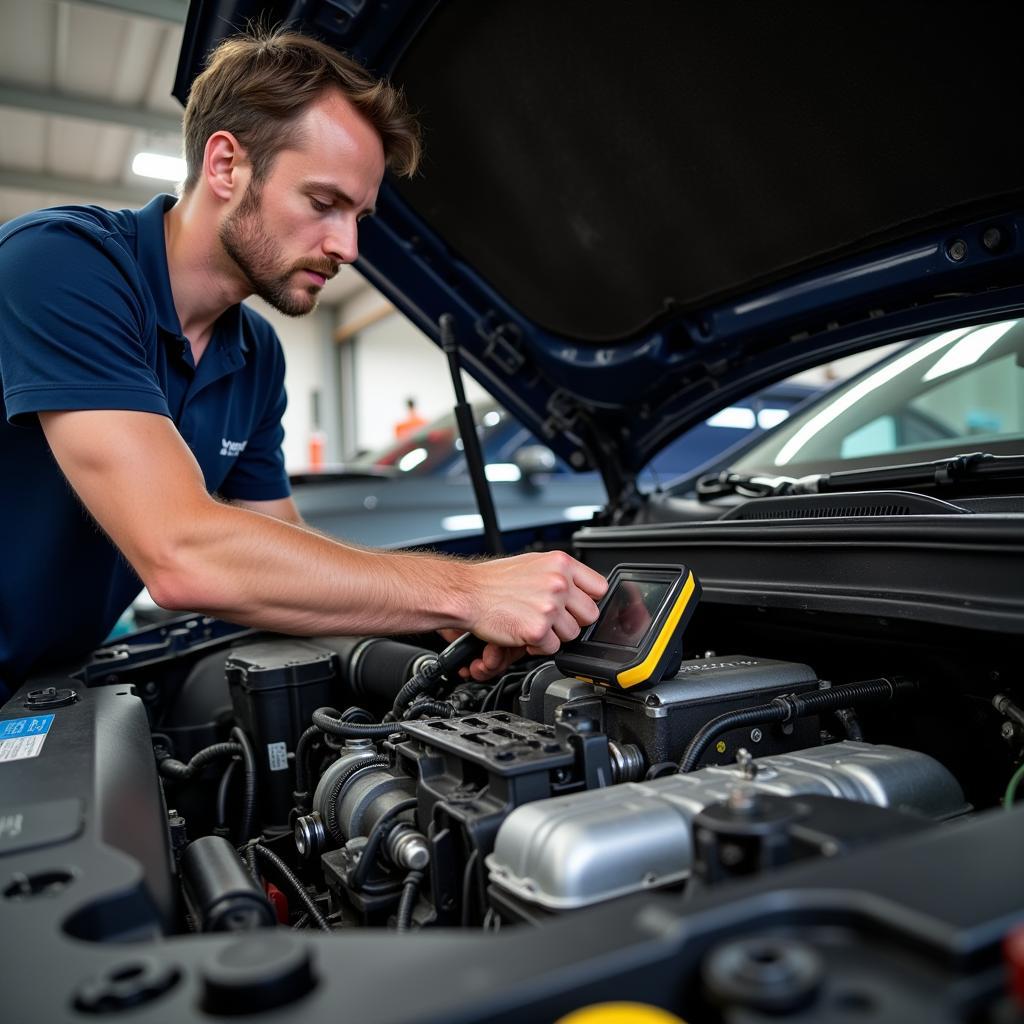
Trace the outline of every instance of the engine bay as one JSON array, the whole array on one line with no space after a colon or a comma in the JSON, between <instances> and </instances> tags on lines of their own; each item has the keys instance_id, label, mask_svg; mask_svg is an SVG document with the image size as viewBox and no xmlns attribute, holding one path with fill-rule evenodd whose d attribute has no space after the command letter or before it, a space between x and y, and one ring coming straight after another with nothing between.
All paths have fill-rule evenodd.
<instances>
[{"instance_id":1,"label":"engine bay","mask_svg":"<svg viewBox=\"0 0 1024 1024\"><path fill-rule=\"evenodd\" d=\"M33 679L4 710L44 735L36 755L23 760L18 811L5 806L0 851L26 860L3 883L7 909L40 907L40 895L74 894L74 911L58 915L59 929L82 947L131 949L132 974L105 969L75 984L75 1012L92 1014L162 1002L187 971L144 952L154 942L182 942L204 963L198 943L219 939L272 942L258 971L199 967L197 1000L203 1014L236 1013L297 1002L320 985L317 972L281 937L332 933L331 941L400 934L411 958L450 935L559 946L558 928L590 929L592 914L629 912L633 900L659 897L687 920L703 902L733 906L744 885L766 886L820 866L855 866L857 855L908 842L934 852L978 821L1006 823L1021 770L1024 712L1013 686L1013 638L914 623L885 631L847 616L781 614L711 602L696 608L675 663L653 684L622 689L565 672L555 659L527 659L487 684L460 677L457 659L434 637L287 637L255 632L201 617L182 617L100 650L72 676ZM704 976L695 999L724 1020L751 1002ZM879 875L853 867L847 882L872 891ZM510 1020L523 1011L521 986L503 1004ZM814 1002L795 998L787 1014L811 1013ZM412 1019L368 1012L365 1019ZM481 1019L505 1019L492 1007Z\"/></svg>"}]
</instances>

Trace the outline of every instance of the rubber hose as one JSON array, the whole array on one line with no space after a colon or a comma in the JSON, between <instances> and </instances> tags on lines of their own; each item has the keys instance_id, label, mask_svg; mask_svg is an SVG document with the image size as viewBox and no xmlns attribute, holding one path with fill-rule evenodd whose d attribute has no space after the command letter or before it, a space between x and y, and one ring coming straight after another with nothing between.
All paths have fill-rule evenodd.
<instances>
[{"instance_id":1,"label":"rubber hose","mask_svg":"<svg viewBox=\"0 0 1024 1024\"><path fill-rule=\"evenodd\" d=\"M407 932L411 928L413 911L415 907L420 886L424 877L424 871L414 869L409 871L404 880L396 918L396 931L401 932Z\"/></svg>"},{"instance_id":2,"label":"rubber hose","mask_svg":"<svg viewBox=\"0 0 1024 1024\"><path fill-rule=\"evenodd\" d=\"M191 758L187 764L172 758L166 758L159 762L159 772L167 778L182 781L190 779L209 763L225 756L236 755L242 752L240 745L236 742L225 742L214 744L199 751Z\"/></svg>"},{"instance_id":3,"label":"rubber hose","mask_svg":"<svg viewBox=\"0 0 1024 1024\"><path fill-rule=\"evenodd\" d=\"M361 853L360 858L349 879L350 888L358 890L365 887L371 864L375 862L380 847L395 822L397 815L415 807L418 802L414 796L394 805L384 812L372 828Z\"/></svg>"},{"instance_id":4,"label":"rubber hose","mask_svg":"<svg viewBox=\"0 0 1024 1024\"><path fill-rule=\"evenodd\" d=\"M382 738L398 731L394 725L386 723L363 724L343 721L342 716L335 708L323 707L314 711L312 717L313 724L325 733L346 738Z\"/></svg>"},{"instance_id":5,"label":"rubber hose","mask_svg":"<svg viewBox=\"0 0 1024 1024\"><path fill-rule=\"evenodd\" d=\"M345 837L341 830L337 815L339 801L344 790L353 777L364 769L390 767L390 759L382 754L360 761L346 769L333 784L325 802L325 809L324 822L329 834L339 847L345 842Z\"/></svg>"},{"instance_id":6,"label":"rubber hose","mask_svg":"<svg viewBox=\"0 0 1024 1024\"><path fill-rule=\"evenodd\" d=\"M228 795L235 771L239 763L237 758L233 758L226 767L219 783L217 795L216 824L219 829L226 829Z\"/></svg>"},{"instance_id":7,"label":"rubber hose","mask_svg":"<svg viewBox=\"0 0 1024 1024\"><path fill-rule=\"evenodd\" d=\"M319 929L323 931L331 931L326 919L306 890L299 879L284 861L276 854L266 847L258 843L253 843L250 847L256 855L270 863L294 891L305 907L311 918Z\"/></svg>"},{"instance_id":8,"label":"rubber hose","mask_svg":"<svg viewBox=\"0 0 1024 1024\"><path fill-rule=\"evenodd\" d=\"M723 714L704 725L688 744L679 763L679 772L686 773L694 770L711 742L722 734L736 728L786 721L821 711L831 711L853 704L882 699L893 699L897 693L915 689L916 683L905 680L876 679L842 685L804 695L789 694L774 698L770 703Z\"/></svg>"},{"instance_id":9,"label":"rubber hose","mask_svg":"<svg viewBox=\"0 0 1024 1024\"><path fill-rule=\"evenodd\" d=\"M236 726L231 731L230 736L240 745L244 769L244 796L242 817L240 826L241 838L243 842L249 839L252 833L256 807L257 793L257 779L255 758L252 746L248 736L241 728Z\"/></svg>"}]
</instances>

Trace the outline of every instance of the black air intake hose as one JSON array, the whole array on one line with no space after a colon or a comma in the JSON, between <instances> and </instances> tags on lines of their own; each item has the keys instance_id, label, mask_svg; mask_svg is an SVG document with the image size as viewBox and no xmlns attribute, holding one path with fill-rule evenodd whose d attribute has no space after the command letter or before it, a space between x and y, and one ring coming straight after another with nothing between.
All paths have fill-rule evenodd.
<instances>
[{"instance_id":1,"label":"black air intake hose","mask_svg":"<svg viewBox=\"0 0 1024 1024\"><path fill-rule=\"evenodd\" d=\"M382 637L316 637L316 643L335 651L339 655L342 681L357 702L367 704L372 707L383 706L390 707L403 684L416 672L425 659L432 659L437 656L428 649Z\"/></svg>"},{"instance_id":2,"label":"black air intake hose","mask_svg":"<svg viewBox=\"0 0 1024 1024\"><path fill-rule=\"evenodd\" d=\"M915 690L918 684L909 680L880 678L871 680L842 685L804 695L788 694L777 697L767 704L726 713L712 720L701 728L689 743L679 763L679 772L690 773L697 767L707 748L717 737L736 728L787 721L819 712L832 711L855 704L892 699L899 693Z\"/></svg>"}]
</instances>

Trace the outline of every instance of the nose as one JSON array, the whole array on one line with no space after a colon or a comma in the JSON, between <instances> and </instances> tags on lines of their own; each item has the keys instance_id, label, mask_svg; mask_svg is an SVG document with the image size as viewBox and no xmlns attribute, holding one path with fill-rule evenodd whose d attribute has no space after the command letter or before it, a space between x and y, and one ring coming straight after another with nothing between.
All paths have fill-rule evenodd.
<instances>
[{"instance_id":1,"label":"nose","mask_svg":"<svg viewBox=\"0 0 1024 1024\"><path fill-rule=\"evenodd\" d=\"M340 263L354 263L358 256L358 224L355 217L346 217L339 223L333 224L331 232L324 239L324 253L331 259Z\"/></svg>"}]
</instances>

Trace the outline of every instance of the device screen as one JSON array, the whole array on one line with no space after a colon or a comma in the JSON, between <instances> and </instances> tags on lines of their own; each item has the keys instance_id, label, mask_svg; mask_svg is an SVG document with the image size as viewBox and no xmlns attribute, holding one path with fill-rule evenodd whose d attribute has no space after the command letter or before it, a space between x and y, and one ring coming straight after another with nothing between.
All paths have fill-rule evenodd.
<instances>
[{"instance_id":1,"label":"device screen","mask_svg":"<svg viewBox=\"0 0 1024 1024\"><path fill-rule=\"evenodd\" d=\"M669 588L669 583L648 581L622 580L613 591L588 641L623 647L636 648L650 629L654 618Z\"/></svg>"}]
</instances>

